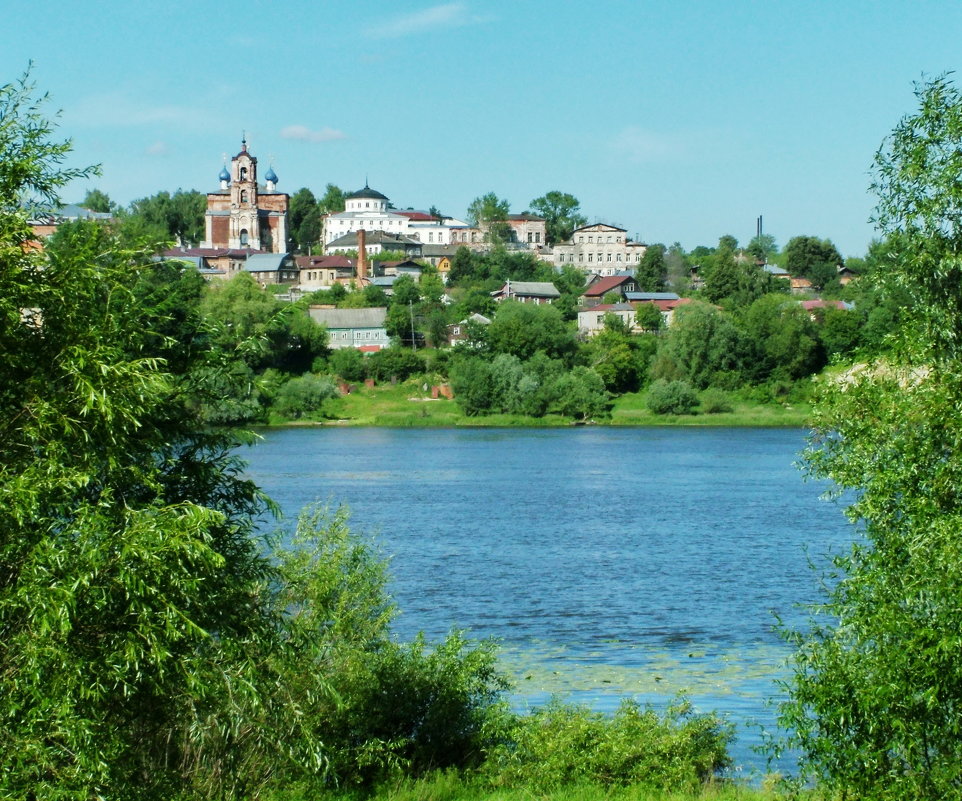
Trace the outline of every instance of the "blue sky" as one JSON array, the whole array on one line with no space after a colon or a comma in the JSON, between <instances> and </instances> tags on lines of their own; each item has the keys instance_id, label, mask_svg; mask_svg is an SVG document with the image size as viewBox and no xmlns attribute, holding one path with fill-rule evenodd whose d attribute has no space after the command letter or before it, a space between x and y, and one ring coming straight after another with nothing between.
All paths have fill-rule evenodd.
<instances>
[{"instance_id":1,"label":"blue sky","mask_svg":"<svg viewBox=\"0 0 962 801\"><path fill-rule=\"evenodd\" d=\"M306 186L319 195L328 182L353 191L368 182L400 207L435 207L461 217L472 199L492 190L517 212L552 188L576 195L588 220L616 223L646 242L714 245L727 232L747 243L759 215L780 246L798 234L831 238L845 255L863 255L872 236L869 170L874 152L901 116L914 110L913 82L956 69L962 37L962 2L762 2L608 1L585 3L462 0L454 2L202 2L91 2L7 3L7 17L30 22L8 33L0 53L0 83L17 79L32 59L34 82L51 96L50 110L62 109L60 132L75 142L74 164L102 163L103 177L70 187L64 199L78 202L89 188L101 188L122 205L162 189L213 189L225 154L236 154L244 130L263 171L272 162L284 192Z\"/></svg>"}]
</instances>

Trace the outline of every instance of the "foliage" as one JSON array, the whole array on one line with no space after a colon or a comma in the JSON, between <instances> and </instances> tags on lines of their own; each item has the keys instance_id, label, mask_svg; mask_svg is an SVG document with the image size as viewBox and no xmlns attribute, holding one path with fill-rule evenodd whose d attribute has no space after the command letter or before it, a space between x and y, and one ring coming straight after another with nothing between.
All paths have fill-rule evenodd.
<instances>
[{"instance_id":1,"label":"foliage","mask_svg":"<svg viewBox=\"0 0 962 801\"><path fill-rule=\"evenodd\" d=\"M306 253L319 243L321 235L320 213L318 203L312 192L306 188L302 188L291 196L289 207L289 229L291 233L291 238L299 252Z\"/></svg>"},{"instance_id":2,"label":"foliage","mask_svg":"<svg viewBox=\"0 0 962 801\"><path fill-rule=\"evenodd\" d=\"M883 292L902 292L908 297L890 356L855 367L822 382L816 410L816 437L807 458L811 471L854 495L848 513L862 535L850 552L835 558L824 605L814 610L810 627L788 635L796 647L788 700L781 708L781 720L795 732L790 742L801 751L802 778L816 778L828 791L844 797L937 799L958 796L962 775L962 677L958 655L962 580L959 532L962 521L962 462L957 458L962 442L958 411L962 402L959 278L962 273L962 226L959 208L962 154L962 95L944 77L916 87L919 109L901 121L875 158L876 219L882 231L894 241L885 270L875 276Z\"/></svg>"},{"instance_id":3,"label":"foliage","mask_svg":"<svg viewBox=\"0 0 962 801\"><path fill-rule=\"evenodd\" d=\"M580 212L580 203L573 195L553 190L531 201L530 208L545 218L546 234L546 243L550 245L568 240L574 230L586 224L588 220Z\"/></svg>"},{"instance_id":4,"label":"foliage","mask_svg":"<svg viewBox=\"0 0 962 801\"><path fill-rule=\"evenodd\" d=\"M303 376L292 378L284 383L278 391L274 399L274 409L285 418L296 419L307 413L318 411L325 400L338 396L337 388L329 378L322 377L308 373Z\"/></svg>"},{"instance_id":5,"label":"foliage","mask_svg":"<svg viewBox=\"0 0 962 801\"><path fill-rule=\"evenodd\" d=\"M174 380L151 354L152 309L138 304L130 286L143 266L142 255L121 249L104 227L81 222L41 254L20 247L31 234L16 206L25 191L53 192L68 174L58 170L65 149L43 145L50 132L36 105L8 88L0 92L4 158L0 163L0 332L4 359L0 361L0 495L0 565L0 795L52 798L170 798L172 787L191 786L200 798L220 792L218 766L227 748L239 762L263 752L274 733L266 721L259 738L240 734L264 710L258 697L257 650L272 617L257 598L270 568L251 533L253 516L264 510L256 488L242 478L233 450L237 440L215 432L200 432L179 401ZM240 770L231 777L241 787L251 777Z\"/></svg>"},{"instance_id":6,"label":"foliage","mask_svg":"<svg viewBox=\"0 0 962 801\"><path fill-rule=\"evenodd\" d=\"M753 357L746 361L746 371L754 381L763 381L772 378L792 381L817 372L824 364L825 359L816 325L806 311L796 302L787 296L778 294L769 294L758 299L742 314L741 323Z\"/></svg>"},{"instance_id":7,"label":"foliage","mask_svg":"<svg viewBox=\"0 0 962 801\"><path fill-rule=\"evenodd\" d=\"M195 245L203 240L205 233L205 225L204 221L207 204L205 195L197 191L186 191L179 189L172 195L166 191L161 191L152 196L133 201L126 212L120 215L121 224L125 229L141 224L154 233L157 238L170 240L185 245Z\"/></svg>"},{"instance_id":8,"label":"foliage","mask_svg":"<svg viewBox=\"0 0 962 801\"><path fill-rule=\"evenodd\" d=\"M487 328L487 340L493 351L512 354L524 360L540 351L554 358L564 358L571 355L575 349L574 332L564 321L559 311L550 305L528 304L515 301L505 301L500 304L492 322Z\"/></svg>"},{"instance_id":9,"label":"foliage","mask_svg":"<svg viewBox=\"0 0 962 801\"><path fill-rule=\"evenodd\" d=\"M673 415L690 414L698 404L698 395L688 382L683 380L670 381L663 379L657 379L650 385L646 398L646 404L649 410L656 414L663 415Z\"/></svg>"},{"instance_id":10,"label":"foliage","mask_svg":"<svg viewBox=\"0 0 962 801\"><path fill-rule=\"evenodd\" d=\"M664 325L664 319L660 310L653 302L643 302L638 305L635 315L635 324L644 331L658 331L662 329Z\"/></svg>"},{"instance_id":11,"label":"foliage","mask_svg":"<svg viewBox=\"0 0 962 801\"><path fill-rule=\"evenodd\" d=\"M732 396L727 391L714 387L710 387L700 393L700 409L703 414L710 414L729 413L733 411L734 407Z\"/></svg>"},{"instance_id":12,"label":"foliage","mask_svg":"<svg viewBox=\"0 0 962 801\"><path fill-rule=\"evenodd\" d=\"M510 211L510 205L507 200L498 198L492 191L474 199L468 206L467 214L469 223L474 227L479 227L485 230L487 242L505 242L510 239L511 229L505 222Z\"/></svg>"},{"instance_id":13,"label":"foliage","mask_svg":"<svg viewBox=\"0 0 962 801\"><path fill-rule=\"evenodd\" d=\"M366 357L367 369L369 375L379 381L403 381L410 377L424 372L424 361L417 353L407 348L392 346L376 352Z\"/></svg>"},{"instance_id":14,"label":"foliage","mask_svg":"<svg viewBox=\"0 0 962 801\"><path fill-rule=\"evenodd\" d=\"M590 368L578 365L569 372L560 376L554 390L559 400L559 407L562 414L584 421L603 415L607 411L608 397L604 381L600 375Z\"/></svg>"},{"instance_id":15,"label":"foliage","mask_svg":"<svg viewBox=\"0 0 962 801\"><path fill-rule=\"evenodd\" d=\"M349 382L356 382L363 381L367 374L365 359L362 353L354 348L341 348L333 351L329 359L329 363L334 374Z\"/></svg>"},{"instance_id":16,"label":"foliage","mask_svg":"<svg viewBox=\"0 0 962 801\"><path fill-rule=\"evenodd\" d=\"M667 281L667 268L665 262L666 247L662 244L655 243L648 246L637 268L636 275L640 291L647 292L659 292L665 289Z\"/></svg>"},{"instance_id":17,"label":"foliage","mask_svg":"<svg viewBox=\"0 0 962 801\"><path fill-rule=\"evenodd\" d=\"M675 309L672 325L660 340L659 350L652 368L653 378L685 379L698 389L702 389L713 383L715 374L742 370L745 348L744 337L727 314L709 305L695 302Z\"/></svg>"},{"instance_id":18,"label":"foliage","mask_svg":"<svg viewBox=\"0 0 962 801\"><path fill-rule=\"evenodd\" d=\"M325 188L325 192L318 201L318 210L321 215L339 213L345 211L347 194L341 189L335 185L328 183Z\"/></svg>"},{"instance_id":19,"label":"foliage","mask_svg":"<svg viewBox=\"0 0 962 801\"><path fill-rule=\"evenodd\" d=\"M636 785L676 790L686 788L692 790L704 784L730 764L726 749L733 733L716 716L694 714L687 702L672 706L664 716L630 701L624 701L612 718L608 718L583 707L554 701L527 716L517 718L507 734L505 743L495 748L483 768L483 775L497 787L523 786L541 796L571 785L598 784L608 787Z\"/></svg>"},{"instance_id":20,"label":"foliage","mask_svg":"<svg viewBox=\"0 0 962 801\"><path fill-rule=\"evenodd\" d=\"M789 240L784 251L786 270L793 276L802 276L808 278L816 289L821 289L838 276L836 268L844 263L837 249L830 240L809 236L796 236Z\"/></svg>"},{"instance_id":21,"label":"foliage","mask_svg":"<svg viewBox=\"0 0 962 801\"><path fill-rule=\"evenodd\" d=\"M116 205L109 197L106 193L98 189L92 189L87 192L80 204L81 207L95 212L104 213L109 213L115 210Z\"/></svg>"}]
</instances>

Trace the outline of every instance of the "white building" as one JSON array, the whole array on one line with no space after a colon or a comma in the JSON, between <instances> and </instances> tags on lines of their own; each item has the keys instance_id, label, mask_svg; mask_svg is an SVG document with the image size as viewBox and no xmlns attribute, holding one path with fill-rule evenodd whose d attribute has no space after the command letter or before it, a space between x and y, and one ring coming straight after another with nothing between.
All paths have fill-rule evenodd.
<instances>
[{"instance_id":1,"label":"white building","mask_svg":"<svg viewBox=\"0 0 962 801\"><path fill-rule=\"evenodd\" d=\"M575 230L567 242L553 245L553 263L558 268L570 265L589 273L595 273L604 277L616 275L621 272L635 270L645 253L646 245L629 240L624 229L602 223L581 227Z\"/></svg>"},{"instance_id":2,"label":"white building","mask_svg":"<svg viewBox=\"0 0 962 801\"><path fill-rule=\"evenodd\" d=\"M422 211L389 209L389 199L381 193L367 186L346 198L345 212L325 215L322 221L323 228L322 241L325 246L342 237L362 229L368 232L382 231L386 234L414 239L424 244L452 244L451 230L467 227L465 222L449 217L441 221Z\"/></svg>"}]
</instances>

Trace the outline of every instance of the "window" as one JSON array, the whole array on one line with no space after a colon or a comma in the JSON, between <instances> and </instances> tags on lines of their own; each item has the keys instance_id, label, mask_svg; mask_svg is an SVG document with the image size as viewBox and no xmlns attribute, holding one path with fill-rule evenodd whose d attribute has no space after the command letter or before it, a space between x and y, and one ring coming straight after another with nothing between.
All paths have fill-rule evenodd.
<instances>
[{"instance_id":1,"label":"window","mask_svg":"<svg viewBox=\"0 0 962 801\"><path fill-rule=\"evenodd\" d=\"M240 200L243 204L248 202L248 193L246 190L242 190L240 194Z\"/></svg>"},{"instance_id":2,"label":"window","mask_svg":"<svg viewBox=\"0 0 962 801\"><path fill-rule=\"evenodd\" d=\"M535 243L540 243L541 241L541 236L540 232L535 232Z\"/></svg>"},{"instance_id":3,"label":"window","mask_svg":"<svg viewBox=\"0 0 962 801\"><path fill-rule=\"evenodd\" d=\"M580 244L584 242L584 236L579 236L578 240Z\"/></svg>"},{"instance_id":4,"label":"window","mask_svg":"<svg viewBox=\"0 0 962 801\"><path fill-rule=\"evenodd\" d=\"M527 242L532 244L533 240L533 232L528 231L527 236Z\"/></svg>"},{"instance_id":5,"label":"window","mask_svg":"<svg viewBox=\"0 0 962 801\"><path fill-rule=\"evenodd\" d=\"M240 232L240 245L245 248L248 244L248 233L247 229L242 229Z\"/></svg>"},{"instance_id":6,"label":"window","mask_svg":"<svg viewBox=\"0 0 962 801\"><path fill-rule=\"evenodd\" d=\"M592 253L588 253L588 262L592 262L593 260L593 255Z\"/></svg>"},{"instance_id":7,"label":"window","mask_svg":"<svg viewBox=\"0 0 962 801\"><path fill-rule=\"evenodd\" d=\"M610 262L612 261L612 254L609 252L607 255L607 261Z\"/></svg>"},{"instance_id":8,"label":"window","mask_svg":"<svg viewBox=\"0 0 962 801\"><path fill-rule=\"evenodd\" d=\"M578 258L579 262L583 262L584 260L584 254L579 253Z\"/></svg>"},{"instance_id":9,"label":"window","mask_svg":"<svg viewBox=\"0 0 962 801\"><path fill-rule=\"evenodd\" d=\"M247 179L247 168L245 167L241 167L240 170L239 177L241 181L246 181Z\"/></svg>"},{"instance_id":10,"label":"window","mask_svg":"<svg viewBox=\"0 0 962 801\"><path fill-rule=\"evenodd\" d=\"M622 260L622 255L623 254L620 253L616 254L616 260L617 262L621 262Z\"/></svg>"},{"instance_id":11,"label":"window","mask_svg":"<svg viewBox=\"0 0 962 801\"><path fill-rule=\"evenodd\" d=\"M561 253L560 255L559 253L559 263L564 263L565 259L565 254Z\"/></svg>"},{"instance_id":12,"label":"window","mask_svg":"<svg viewBox=\"0 0 962 801\"><path fill-rule=\"evenodd\" d=\"M593 236L588 235L588 241L589 243L593 243Z\"/></svg>"}]
</instances>

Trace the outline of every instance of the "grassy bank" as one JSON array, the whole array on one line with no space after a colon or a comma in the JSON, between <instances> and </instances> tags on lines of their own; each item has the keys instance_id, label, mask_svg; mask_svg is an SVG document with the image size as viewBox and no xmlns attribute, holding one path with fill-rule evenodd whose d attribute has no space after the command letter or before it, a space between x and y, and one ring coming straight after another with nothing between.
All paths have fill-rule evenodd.
<instances>
[{"instance_id":1,"label":"grassy bank","mask_svg":"<svg viewBox=\"0 0 962 801\"><path fill-rule=\"evenodd\" d=\"M438 774L417 780L405 780L382 786L369 793L334 791L322 796L310 795L311 801L318 801L777 801L786 797L770 786L750 787L742 784L723 782L712 783L694 792L674 792L639 786L615 787L587 784L579 784L549 791L539 791L528 788L493 788L477 781L466 780L454 772ZM307 801L308 796L295 792L274 797L270 801ZM817 801L818 796L802 794L801 798Z\"/></svg>"},{"instance_id":2,"label":"grassy bank","mask_svg":"<svg viewBox=\"0 0 962 801\"><path fill-rule=\"evenodd\" d=\"M350 394L326 401L320 412L294 422L274 416L270 421L273 426L286 424L403 427L566 427L574 424L570 418L554 414L539 418L505 414L466 417L455 400L430 398L430 387L415 380L395 385L388 384L375 387L357 386ZM750 427L807 427L810 411L808 404L765 404L734 400L731 411L711 414L698 413L683 415L656 415L646 407L645 392L626 394L615 398L609 417L596 420L591 424L623 426L727 426Z\"/></svg>"}]
</instances>

